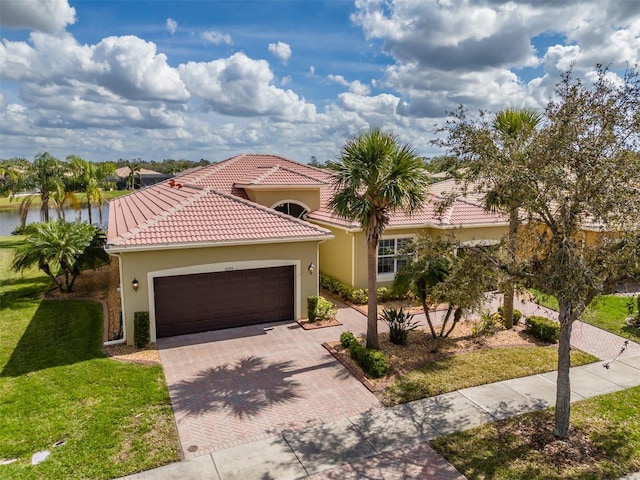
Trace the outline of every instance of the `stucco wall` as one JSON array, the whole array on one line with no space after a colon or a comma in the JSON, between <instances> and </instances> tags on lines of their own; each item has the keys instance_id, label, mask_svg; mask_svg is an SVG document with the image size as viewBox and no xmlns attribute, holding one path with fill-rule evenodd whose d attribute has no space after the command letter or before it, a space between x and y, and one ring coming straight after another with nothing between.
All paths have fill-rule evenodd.
<instances>
[{"instance_id":1,"label":"stucco wall","mask_svg":"<svg viewBox=\"0 0 640 480\"><path fill-rule=\"evenodd\" d=\"M320 206L320 196L319 189L306 190L280 189L276 191L264 190L257 190L245 189L250 199L255 202L270 208L287 201L301 204L307 207L308 211L317 210Z\"/></svg>"},{"instance_id":2,"label":"stucco wall","mask_svg":"<svg viewBox=\"0 0 640 480\"><path fill-rule=\"evenodd\" d=\"M386 229L381 238L404 237L415 237L427 235L434 237L451 234L460 242L481 241L495 241L499 240L507 233L508 227L504 226L496 226L492 227L468 228L442 229L429 228L421 229L410 228L402 229ZM354 281L353 285L357 288L367 288L367 255L366 236L364 232L357 232L354 247L355 254L354 267ZM377 282L379 286L390 286L391 278Z\"/></svg>"},{"instance_id":3,"label":"stucco wall","mask_svg":"<svg viewBox=\"0 0 640 480\"><path fill-rule=\"evenodd\" d=\"M306 297L318 294L318 268L316 267L312 276L308 270L309 263L318 264L318 241L272 244L256 244L239 246L175 249L160 249L151 251L129 252L121 253L121 282L123 306L123 316L127 343L133 343L133 319L135 311L150 311L152 340L155 341L155 308L153 302L153 278L159 276L177 275L221 271L228 269L261 268L288 265L295 265L296 286L294 311L297 319L306 317ZM134 277L141 283L136 293L130 285Z\"/></svg>"},{"instance_id":4,"label":"stucco wall","mask_svg":"<svg viewBox=\"0 0 640 480\"><path fill-rule=\"evenodd\" d=\"M354 235L338 228L323 226L331 231L335 238L321 243L319 248L320 260L320 270L324 273L334 277L346 284L351 285L353 281L353 247Z\"/></svg>"}]
</instances>

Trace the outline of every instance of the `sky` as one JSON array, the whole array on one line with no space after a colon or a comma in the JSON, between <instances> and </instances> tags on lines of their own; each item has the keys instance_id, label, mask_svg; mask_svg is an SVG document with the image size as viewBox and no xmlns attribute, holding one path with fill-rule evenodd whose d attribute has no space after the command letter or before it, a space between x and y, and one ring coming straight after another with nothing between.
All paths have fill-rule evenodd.
<instances>
[{"instance_id":1,"label":"sky","mask_svg":"<svg viewBox=\"0 0 640 480\"><path fill-rule=\"evenodd\" d=\"M345 141L371 127L380 127L414 146L417 154L429 157L445 154L430 144L449 113L462 104L471 112L496 112L507 107L544 109L561 74L573 66L575 76L589 81L597 64L611 65L613 73L640 64L640 0L524 0L520 1L472 0L288 0L274 1L219 0L149 1L127 0L0 0L0 158L28 158L46 151L62 159L71 153L93 161L141 158L145 160L181 159L218 161L242 153L270 153L302 162L336 160Z\"/></svg>"}]
</instances>

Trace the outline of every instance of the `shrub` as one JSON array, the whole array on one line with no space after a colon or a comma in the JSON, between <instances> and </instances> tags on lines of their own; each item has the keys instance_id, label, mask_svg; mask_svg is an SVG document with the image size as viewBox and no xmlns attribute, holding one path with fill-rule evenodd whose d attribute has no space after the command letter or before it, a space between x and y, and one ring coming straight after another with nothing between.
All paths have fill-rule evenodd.
<instances>
[{"instance_id":1,"label":"shrub","mask_svg":"<svg viewBox=\"0 0 640 480\"><path fill-rule=\"evenodd\" d=\"M519 310L518 309L514 309L513 312L513 324L515 325L519 323L522 318L522 312Z\"/></svg>"},{"instance_id":2,"label":"shrub","mask_svg":"<svg viewBox=\"0 0 640 480\"><path fill-rule=\"evenodd\" d=\"M353 290L349 299L354 303L360 305L367 304L368 300L368 294L366 289L360 288L356 288L358 289L353 289Z\"/></svg>"},{"instance_id":3,"label":"shrub","mask_svg":"<svg viewBox=\"0 0 640 480\"><path fill-rule=\"evenodd\" d=\"M382 351L370 349L366 349L366 353L364 357L364 367L372 377L377 378L383 377L387 373L388 367L387 360L385 356Z\"/></svg>"},{"instance_id":4,"label":"shrub","mask_svg":"<svg viewBox=\"0 0 640 480\"><path fill-rule=\"evenodd\" d=\"M341 299L349 299L354 289L351 286L344 284L335 278L329 275L325 274L321 272L319 282L320 280L320 287L332 293Z\"/></svg>"},{"instance_id":5,"label":"shrub","mask_svg":"<svg viewBox=\"0 0 640 480\"><path fill-rule=\"evenodd\" d=\"M526 330L535 337L544 342L555 343L558 339L560 331L560 327L559 323L545 317L537 316L531 316L526 318Z\"/></svg>"},{"instance_id":6,"label":"shrub","mask_svg":"<svg viewBox=\"0 0 640 480\"><path fill-rule=\"evenodd\" d=\"M150 322L149 313L145 311L139 311L134 313L134 343L137 348L143 348L147 346L150 342Z\"/></svg>"},{"instance_id":7,"label":"shrub","mask_svg":"<svg viewBox=\"0 0 640 480\"><path fill-rule=\"evenodd\" d=\"M503 312L503 307L501 306L497 308L497 313L493 314L496 319L506 328ZM517 325L520 321L522 318L522 313L519 309L514 309L513 312L513 316L512 320L513 322L513 326Z\"/></svg>"},{"instance_id":8,"label":"shrub","mask_svg":"<svg viewBox=\"0 0 640 480\"><path fill-rule=\"evenodd\" d=\"M315 322L317 317L318 301L320 297L316 295L307 297L307 310L308 320L311 322Z\"/></svg>"},{"instance_id":9,"label":"shrub","mask_svg":"<svg viewBox=\"0 0 640 480\"><path fill-rule=\"evenodd\" d=\"M390 341L395 344L400 345L406 345L407 341L408 332L417 328L420 322L412 321L415 315L404 312L402 306L399 310L393 309L383 309L382 316L382 320L390 327Z\"/></svg>"},{"instance_id":10,"label":"shrub","mask_svg":"<svg viewBox=\"0 0 640 480\"><path fill-rule=\"evenodd\" d=\"M340 336L340 341L343 347L345 348L349 348L352 343L355 342L357 343L356 339L353 333L349 331L344 331Z\"/></svg>"},{"instance_id":11,"label":"shrub","mask_svg":"<svg viewBox=\"0 0 640 480\"><path fill-rule=\"evenodd\" d=\"M472 329L472 334L475 338L482 336L491 336L495 331L504 329L502 315L498 312L491 314L487 312L483 312L479 321L474 322Z\"/></svg>"},{"instance_id":12,"label":"shrub","mask_svg":"<svg viewBox=\"0 0 640 480\"><path fill-rule=\"evenodd\" d=\"M321 296L310 296L307 300L307 308L309 321L314 322L317 320L321 321L333 319L337 312L337 305Z\"/></svg>"},{"instance_id":13,"label":"shrub","mask_svg":"<svg viewBox=\"0 0 640 480\"><path fill-rule=\"evenodd\" d=\"M349 345L349 349L351 358L355 359L369 375L375 378L379 378L385 375L388 370L388 363L386 357L381 351L373 349L367 349L354 339Z\"/></svg>"}]
</instances>

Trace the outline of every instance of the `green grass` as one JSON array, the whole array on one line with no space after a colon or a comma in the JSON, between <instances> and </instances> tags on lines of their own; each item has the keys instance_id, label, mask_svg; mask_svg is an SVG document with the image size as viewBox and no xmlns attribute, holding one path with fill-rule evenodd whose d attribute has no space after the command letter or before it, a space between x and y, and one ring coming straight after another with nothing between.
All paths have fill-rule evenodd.
<instances>
[{"instance_id":1,"label":"green grass","mask_svg":"<svg viewBox=\"0 0 640 480\"><path fill-rule=\"evenodd\" d=\"M402 376L383 392L382 401L387 405L394 405L458 390L464 388L552 371L557 368L557 347L506 347L489 349L457 355L425 365ZM574 349L571 353L572 366L576 366L597 361L597 358Z\"/></svg>"},{"instance_id":2,"label":"green grass","mask_svg":"<svg viewBox=\"0 0 640 480\"><path fill-rule=\"evenodd\" d=\"M9 197L0 197L0 210L18 209L24 197L20 196L12 199ZM104 191L103 194L106 200L110 200L124 195L131 192L127 190L114 190L110 191ZM76 196L80 202L83 208L86 208L86 195L83 193L78 193ZM37 197L33 200L31 209L41 206L41 201L39 197Z\"/></svg>"},{"instance_id":3,"label":"green grass","mask_svg":"<svg viewBox=\"0 0 640 480\"><path fill-rule=\"evenodd\" d=\"M592 446L587 456L583 457L585 449L570 448L572 443L554 441L551 430L553 423L553 410L529 414L432 440L432 446L469 479L570 479L575 480L590 479L597 480L616 479L630 472L640 471L640 386L615 393L596 397L572 405L570 440L575 446L581 438ZM566 456L572 461L554 463ZM544 450L539 447L546 444L555 447ZM521 434L527 431L534 434L526 438Z\"/></svg>"},{"instance_id":4,"label":"green grass","mask_svg":"<svg viewBox=\"0 0 640 480\"><path fill-rule=\"evenodd\" d=\"M555 296L549 295L532 288L528 291L535 297L535 302L542 306L550 309L555 311L559 311L559 305L557 300Z\"/></svg>"},{"instance_id":5,"label":"green grass","mask_svg":"<svg viewBox=\"0 0 640 480\"><path fill-rule=\"evenodd\" d=\"M0 467L0 477L13 479L70 478L109 479L179 460L177 434L161 367L121 363L104 356L102 343L103 309L98 303L73 300L41 300L38 295L51 284L37 269L26 272L23 277L8 271L14 249L22 240L18 237L0 237L0 276L3 282L0 304L0 458L17 458L18 462ZM36 466L30 466L31 455L45 449L53 451L49 459ZM52 444L65 439L66 444L52 450Z\"/></svg>"},{"instance_id":6,"label":"green grass","mask_svg":"<svg viewBox=\"0 0 640 480\"><path fill-rule=\"evenodd\" d=\"M589 305L580 320L591 325L632 340L636 341L640 341L640 329L634 328L625 324L625 319L629 316L628 309L628 303L631 297L612 295L604 295L595 298ZM558 303L555 297L546 295L531 288L530 291L536 298L536 302L543 306L558 311Z\"/></svg>"},{"instance_id":7,"label":"green grass","mask_svg":"<svg viewBox=\"0 0 640 480\"><path fill-rule=\"evenodd\" d=\"M611 295L608 295L595 298L580 319L584 322L610 332L635 341L640 341L640 329L634 328L626 325L625 320L629 315L628 310L628 303L631 297L626 297Z\"/></svg>"}]
</instances>

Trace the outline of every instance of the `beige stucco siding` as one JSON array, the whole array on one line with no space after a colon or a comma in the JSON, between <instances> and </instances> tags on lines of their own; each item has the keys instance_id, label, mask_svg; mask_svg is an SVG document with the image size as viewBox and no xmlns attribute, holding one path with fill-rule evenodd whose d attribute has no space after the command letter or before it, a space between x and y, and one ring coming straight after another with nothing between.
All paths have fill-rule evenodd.
<instances>
[{"instance_id":1,"label":"beige stucco siding","mask_svg":"<svg viewBox=\"0 0 640 480\"><path fill-rule=\"evenodd\" d=\"M452 234L459 242L488 241L499 241L507 232L508 228L505 226L491 226L489 227L471 227L447 229L425 228L418 229L414 228L405 228L401 229L391 228L384 231L382 238L393 238L410 237L415 238L426 235L434 237L441 235L445 235ZM354 263L353 286L357 288L367 288L367 255L366 236L364 232L355 232L354 254ZM392 282L392 278L381 278L377 281L379 286L390 286ZM328 245L333 241L328 241Z\"/></svg>"},{"instance_id":2,"label":"beige stucco siding","mask_svg":"<svg viewBox=\"0 0 640 480\"><path fill-rule=\"evenodd\" d=\"M310 211L317 210L320 206L320 196L319 189L289 189L269 190L257 189L253 190L248 188L245 190L251 200L256 203L271 208L285 202L291 202L300 204Z\"/></svg>"},{"instance_id":3,"label":"beige stucco siding","mask_svg":"<svg viewBox=\"0 0 640 480\"><path fill-rule=\"evenodd\" d=\"M295 275L294 309L297 319L306 317L306 300L308 296L318 294L318 268L311 275L308 270L309 264L318 265L318 242L314 241L274 244L259 244L200 248L162 249L148 251L124 252L120 254L123 313L127 343L133 343L133 319L135 311L149 311L151 319L151 327L152 341L155 341L155 308L153 300L153 281L154 277L222 271L233 269L259 268L294 265ZM135 277L141 285L136 293L130 285Z\"/></svg>"},{"instance_id":4,"label":"beige stucco siding","mask_svg":"<svg viewBox=\"0 0 640 480\"><path fill-rule=\"evenodd\" d=\"M323 225L323 227L328 228L334 236L334 238L320 244L319 252L320 258L320 270L324 273L334 277L346 284L351 285L353 281L353 249L354 235L342 229Z\"/></svg>"}]
</instances>

